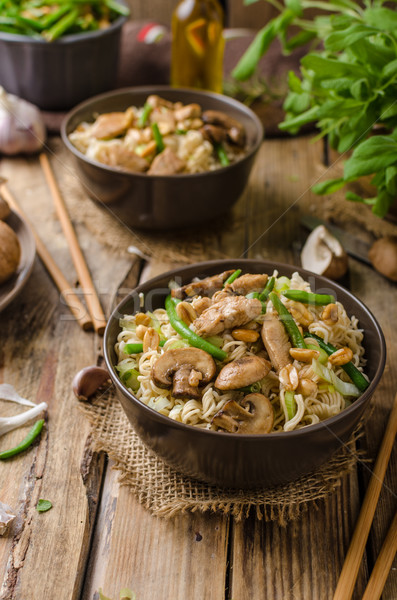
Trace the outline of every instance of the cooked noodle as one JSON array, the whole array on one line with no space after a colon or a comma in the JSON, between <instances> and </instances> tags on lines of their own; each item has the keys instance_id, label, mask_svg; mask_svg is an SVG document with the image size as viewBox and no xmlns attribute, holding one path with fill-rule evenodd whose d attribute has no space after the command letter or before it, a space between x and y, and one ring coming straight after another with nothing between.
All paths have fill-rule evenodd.
<instances>
[{"instance_id":1,"label":"cooked noodle","mask_svg":"<svg viewBox=\"0 0 397 600\"><path fill-rule=\"evenodd\" d=\"M129 355L123 351L127 343L143 341L136 335L135 316L127 315L121 319L122 329L118 335L115 347L118 359L118 369L131 365L138 371L139 388L133 394L145 404L164 415L183 423L206 429L217 429L212 420L215 416L229 400L243 400L244 394L239 390L223 391L216 389L213 380L205 386L200 400L173 398L171 389L159 388L151 378L152 367L159 357L170 348L188 346L187 342L172 328L165 309L155 309L150 315L155 327L162 338L166 341L163 347L138 354ZM258 383L258 390L270 400L274 413L273 431L290 431L320 422L341 412L350 402L332 386L321 380L314 371L312 364L301 363L295 360L293 364L298 371L299 381L308 380L314 383L313 391L307 395L295 392L296 413L289 419L285 399L286 389L274 368ZM339 348L346 347L350 348L353 354L352 362L362 371L364 364L363 331L359 329L357 319L353 316L349 318L342 304L337 301L338 319L336 323L325 323L321 316L323 306L307 306L313 320L308 327L309 332L316 334ZM218 335L220 346L227 354L227 358L222 365L249 355L255 355L268 358L266 351L260 341L252 344L234 339L229 330ZM290 288L310 291L310 284L303 280L298 273L294 273L290 281ZM349 378L340 366L333 367L329 362L327 366L343 381L350 382ZM259 331L266 315L262 314L251 323L250 328ZM287 307L292 306L293 301L282 299ZM267 305L267 313L274 311L270 301Z\"/></svg>"}]
</instances>

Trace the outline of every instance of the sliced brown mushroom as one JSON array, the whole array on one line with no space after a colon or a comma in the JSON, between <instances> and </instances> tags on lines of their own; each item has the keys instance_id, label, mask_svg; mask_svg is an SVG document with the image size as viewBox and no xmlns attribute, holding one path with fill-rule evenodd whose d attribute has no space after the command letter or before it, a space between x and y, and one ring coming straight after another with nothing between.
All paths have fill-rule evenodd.
<instances>
[{"instance_id":1,"label":"sliced brown mushroom","mask_svg":"<svg viewBox=\"0 0 397 600\"><path fill-rule=\"evenodd\" d=\"M169 350L163 353L153 365L151 373L151 378L157 386L167 389L173 386L172 395L176 398L186 398L197 399L201 398L201 391L198 384L207 384L215 376L216 366L212 357L206 352L198 348L179 348Z\"/></svg>"},{"instance_id":2,"label":"sliced brown mushroom","mask_svg":"<svg viewBox=\"0 0 397 600\"><path fill-rule=\"evenodd\" d=\"M348 266L348 260L347 255L339 241L321 224L313 230L308 237L301 253L301 257L302 267L318 274L323 275L332 279L339 279L346 273Z\"/></svg>"},{"instance_id":3,"label":"sliced brown mushroom","mask_svg":"<svg viewBox=\"0 0 397 600\"><path fill-rule=\"evenodd\" d=\"M221 111L212 110L208 110L202 113L202 119L205 123L221 127L227 130L228 137L231 142L239 146L244 146L246 138L245 130L241 123L227 114Z\"/></svg>"},{"instance_id":4,"label":"sliced brown mushroom","mask_svg":"<svg viewBox=\"0 0 397 600\"><path fill-rule=\"evenodd\" d=\"M270 400L262 394L258 393L247 394L240 404L233 400L228 401L224 406L212 419L212 423L219 428L232 433L247 434L251 434L270 433L273 427L274 419L274 412Z\"/></svg>"},{"instance_id":5,"label":"sliced brown mushroom","mask_svg":"<svg viewBox=\"0 0 397 600\"><path fill-rule=\"evenodd\" d=\"M277 372L277 373L284 367L292 362L292 361L289 351L291 349L291 345L288 336L282 323L277 317L267 313L263 322L261 333L262 340L269 356L271 362Z\"/></svg>"},{"instance_id":6,"label":"sliced brown mushroom","mask_svg":"<svg viewBox=\"0 0 397 600\"><path fill-rule=\"evenodd\" d=\"M221 390L230 390L239 389L259 381L267 375L271 368L270 362L258 356L250 355L233 361L225 365L221 370L215 382L215 387Z\"/></svg>"},{"instance_id":7,"label":"sliced brown mushroom","mask_svg":"<svg viewBox=\"0 0 397 600\"><path fill-rule=\"evenodd\" d=\"M225 128L214 125L209 124L205 124L200 130L204 138L212 143L219 144L226 140L227 135L227 131Z\"/></svg>"}]
</instances>

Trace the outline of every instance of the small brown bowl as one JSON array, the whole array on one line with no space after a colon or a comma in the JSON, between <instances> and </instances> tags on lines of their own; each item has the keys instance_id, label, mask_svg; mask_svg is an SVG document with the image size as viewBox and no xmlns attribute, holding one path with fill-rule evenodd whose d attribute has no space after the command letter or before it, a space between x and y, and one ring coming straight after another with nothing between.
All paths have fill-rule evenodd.
<instances>
[{"instance_id":1,"label":"small brown bowl","mask_svg":"<svg viewBox=\"0 0 397 600\"><path fill-rule=\"evenodd\" d=\"M266 261L238 259L200 263L171 271L140 285L125 299L121 302L111 315L104 336L104 351L107 367L126 415L137 433L146 445L157 453L162 459L181 473L215 485L236 488L268 487L293 481L321 466L348 441L364 413L379 382L385 365L386 351L384 337L378 323L366 306L348 291L336 283L298 267ZM184 284L196 277L205 277L231 268L241 268L243 272L258 273L270 273L276 268L280 275L291 276L296 270L310 283L313 290L322 293L332 293L344 306L348 314L356 316L364 333L365 356L367 360L366 372L371 382L366 391L341 413L322 422L298 430L257 435L247 435L224 433L201 429L174 421L150 408L137 399L121 382L115 369L116 357L114 346L120 329L119 318L125 314L133 314L140 310L139 294L144 293L145 311L164 306L164 298L169 292L168 283L172 278Z\"/></svg>"},{"instance_id":2,"label":"small brown bowl","mask_svg":"<svg viewBox=\"0 0 397 600\"><path fill-rule=\"evenodd\" d=\"M241 195L247 183L255 157L263 138L263 127L256 115L245 105L229 97L203 91L156 86L131 88L118 90L95 97L79 105L66 116L61 127L62 140L74 156L82 185L89 196L110 211L123 223L134 228L159 230L197 225L214 219L229 210ZM247 137L247 150L243 157L231 165L213 171L196 174L181 174L169 176L156 176L139 173L125 172L89 159L71 143L68 136L82 121L93 121L95 114L124 110L129 106L142 106L149 94L156 94L172 102L197 103L205 110L212 109L223 111L241 122L245 129Z\"/></svg>"}]
</instances>

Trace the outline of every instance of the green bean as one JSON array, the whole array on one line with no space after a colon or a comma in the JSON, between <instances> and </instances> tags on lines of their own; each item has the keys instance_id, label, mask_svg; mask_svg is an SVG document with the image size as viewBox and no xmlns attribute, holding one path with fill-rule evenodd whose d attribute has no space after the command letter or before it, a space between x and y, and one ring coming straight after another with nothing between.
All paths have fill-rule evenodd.
<instances>
[{"instance_id":1,"label":"green bean","mask_svg":"<svg viewBox=\"0 0 397 600\"><path fill-rule=\"evenodd\" d=\"M365 391L369 385L369 381L368 381L357 367L356 367L351 361L341 366L344 371L345 371L352 381L361 392ZM330 343L326 343L321 337L312 333L308 333L304 336L317 340L320 347L329 355L330 355L337 351L337 348Z\"/></svg>"},{"instance_id":2,"label":"green bean","mask_svg":"<svg viewBox=\"0 0 397 600\"><path fill-rule=\"evenodd\" d=\"M27 435L22 441L22 442L15 447L4 451L0 453L0 460L7 459L16 455L22 452L28 448L34 441L38 436L43 428L44 422L44 418L36 422L31 429Z\"/></svg>"},{"instance_id":3,"label":"green bean","mask_svg":"<svg viewBox=\"0 0 397 600\"><path fill-rule=\"evenodd\" d=\"M112 11L117 14L124 16L128 16L130 11L129 10L126 6L122 5L117 2L113 0L104 0L104 4Z\"/></svg>"},{"instance_id":4,"label":"green bean","mask_svg":"<svg viewBox=\"0 0 397 600\"><path fill-rule=\"evenodd\" d=\"M291 289L281 292L285 297L289 299L307 304L322 305L327 305L335 302L334 296L326 294L317 294L309 292L302 290Z\"/></svg>"},{"instance_id":5,"label":"green bean","mask_svg":"<svg viewBox=\"0 0 397 600\"><path fill-rule=\"evenodd\" d=\"M149 103L145 103L141 114L138 121L138 127L141 128L145 127L146 124L149 116L153 109L151 105Z\"/></svg>"},{"instance_id":6,"label":"green bean","mask_svg":"<svg viewBox=\"0 0 397 600\"><path fill-rule=\"evenodd\" d=\"M291 341L293 347L298 348L306 348L305 344L304 339L297 326L292 316L288 310L274 291L269 294L269 298L278 314L280 319L283 324L286 331Z\"/></svg>"},{"instance_id":7,"label":"green bean","mask_svg":"<svg viewBox=\"0 0 397 600\"><path fill-rule=\"evenodd\" d=\"M272 276L267 282L267 283L263 291L258 295L258 299L262 301L263 302L267 300L269 295L273 290L275 283L276 279Z\"/></svg>"},{"instance_id":8,"label":"green bean","mask_svg":"<svg viewBox=\"0 0 397 600\"><path fill-rule=\"evenodd\" d=\"M129 354L135 354L142 353L143 351L143 343L137 342L133 342L135 343L128 343L124 346L123 351L124 353ZM166 340L162 340L158 343L161 348L166 342Z\"/></svg>"},{"instance_id":9,"label":"green bean","mask_svg":"<svg viewBox=\"0 0 397 600\"><path fill-rule=\"evenodd\" d=\"M78 17L79 13L78 9L73 9L67 13L58 21L47 30L43 32L43 37L48 41L53 41L57 39L73 26L76 21Z\"/></svg>"},{"instance_id":10,"label":"green bean","mask_svg":"<svg viewBox=\"0 0 397 600\"><path fill-rule=\"evenodd\" d=\"M221 349L216 347L199 336L195 333L178 317L172 297L168 295L165 301L165 306L171 326L185 339L193 346L202 349L214 357L221 361L227 359L227 353Z\"/></svg>"},{"instance_id":11,"label":"green bean","mask_svg":"<svg viewBox=\"0 0 397 600\"><path fill-rule=\"evenodd\" d=\"M69 12L71 8L71 4L65 4L55 11L48 14L41 18L41 24L43 29L47 29L49 28L64 15Z\"/></svg>"},{"instance_id":12,"label":"green bean","mask_svg":"<svg viewBox=\"0 0 397 600\"><path fill-rule=\"evenodd\" d=\"M239 277L241 273L241 269L237 269L225 280L224 285L225 286L232 283Z\"/></svg>"},{"instance_id":13,"label":"green bean","mask_svg":"<svg viewBox=\"0 0 397 600\"><path fill-rule=\"evenodd\" d=\"M151 124L151 126L152 130L154 139L156 143L157 148L157 152L159 153L163 151L165 147L162 135L156 122L155 122Z\"/></svg>"},{"instance_id":14,"label":"green bean","mask_svg":"<svg viewBox=\"0 0 397 600\"><path fill-rule=\"evenodd\" d=\"M215 150L218 158L222 166L226 166L230 165L230 161L226 152L222 144L214 144Z\"/></svg>"}]
</instances>

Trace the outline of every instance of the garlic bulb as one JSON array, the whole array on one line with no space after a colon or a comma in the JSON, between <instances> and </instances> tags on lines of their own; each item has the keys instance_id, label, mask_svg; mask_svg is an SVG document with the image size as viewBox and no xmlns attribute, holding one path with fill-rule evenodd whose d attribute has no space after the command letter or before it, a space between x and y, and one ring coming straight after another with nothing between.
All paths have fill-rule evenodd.
<instances>
[{"instance_id":1,"label":"garlic bulb","mask_svg":"<svg viewBox=\"0 0 397 600\"><path fill-rule=\"evenodd\" d=\"M16 96L9 94L0 86L0 153L8 155L13 155L21 153L35 153L41 149L46 139L46 129L39 109L34 105Z\"/></svg>"}]
</instances>

